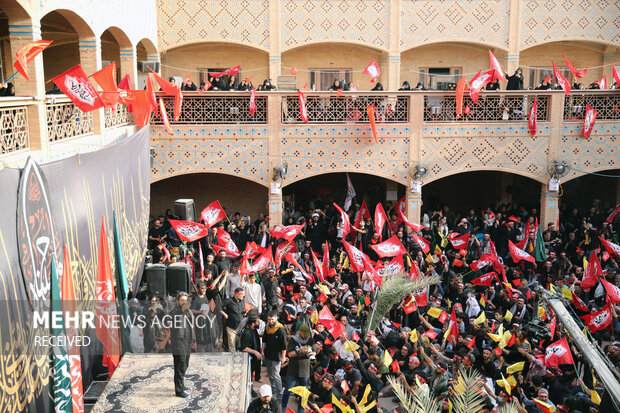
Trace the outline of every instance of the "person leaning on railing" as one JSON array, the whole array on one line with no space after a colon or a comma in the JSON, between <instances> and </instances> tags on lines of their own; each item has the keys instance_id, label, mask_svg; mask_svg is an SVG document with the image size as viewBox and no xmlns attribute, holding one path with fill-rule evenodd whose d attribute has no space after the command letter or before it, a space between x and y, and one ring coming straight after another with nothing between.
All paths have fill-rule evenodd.
<instances>
[{"instance_id":1,"label":"person leaning on railing","mask_svg":"<svg viewBox=\"0 0 620 413\"><path fill-rule=\"evenodd\" d=\"M0 97L13 96L15 96L15 89L13 84L9 82L7 83L5 82L0 84Z\"/></svg>"}]
</instances>

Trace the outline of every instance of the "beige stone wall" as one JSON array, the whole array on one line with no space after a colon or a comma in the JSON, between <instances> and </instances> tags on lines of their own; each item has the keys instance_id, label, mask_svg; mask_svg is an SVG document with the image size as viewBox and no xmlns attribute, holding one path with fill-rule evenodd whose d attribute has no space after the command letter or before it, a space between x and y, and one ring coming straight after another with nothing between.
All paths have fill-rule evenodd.
<instances>
[{"instance_id":1,"label":"beige stone wall","mask_svg":"<svg viewBox=\"0 0 620 413\"><path fill-rule=\"evenodd\" d=\"M252 82L256 86L269 76L269 68L268 55L264 52L247 47L230 44L214 44L199 43L168 51L162 57L162 75L166 77L171 76L187 77L187 69L194 71L200 68L231 68L241 64L240 78L252 76ZM198 86L199 73L191 71L191 78ZM176 69L165 65L177 67L182 69Z\"/></svg>"},{"instance_id":2,"label":"beige stone wall","mask_svg":"<svg viewBox=\"0 0 620 413\"><path fill-rule=\"evenodd\" d=\"M71 44L65 44L48 48L43 51L43 58L45 82L59 74L80 63L80 57L78 45L76 42ZM45 85L45 89L48 90L52 88L51 82Z\"/></svg>"},{"instance_id":3,"label":"beige stone wall","mask_svg":"<svg viewBox=\"0 0 620 413\"><path fill-rule=\"evenodd\" d=\"M290 72L290 67L294 65L297 70L297 87L301 89L306 82L311 89L309 69L321 69L348 68L353 70L352 81L359 85L359 90L369 90L375 85L370 83L370 79L368 75L361 73L374 58L383 74L379 79L387 89L388 78L387 73L387 63L382 63L382 58L385 54L375 49L349 44L330 44L320 44L302 47L282 53L282 74L287 76Z\"/></svg>"},{"instance_id":4,"label":"beige stone wall","mask_svg":"<svg viewBox=\"0 0 620 413\"><path fill-rule=\"evenodd\" d=\"M218 199L223 207L230 213L239 212L243 215L249 215L254 218L261 212L266 213L267 197L267 192L264 186L249 181L244 179L222 174L208 174L192 174L168 179L151 184L151 215L163 214L169 208L174 210L174 200L184 198L194 198L197 214L210 203Z\"/></svg>"}]
</instances>

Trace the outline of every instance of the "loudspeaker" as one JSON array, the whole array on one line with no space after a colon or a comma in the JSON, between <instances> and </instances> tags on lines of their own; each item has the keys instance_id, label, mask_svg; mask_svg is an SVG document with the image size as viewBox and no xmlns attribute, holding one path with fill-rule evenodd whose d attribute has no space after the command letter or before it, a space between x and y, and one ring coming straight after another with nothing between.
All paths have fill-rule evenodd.
<instances>
[{"instance_id":1,"label":"loudspeaker","mask_svg":"<svg viewBox=\"0 0 620 413\"><path fill-rule=\"evenodd\" d=\"M179 199L175 201L175 215L179 217L180 220L191 221L196 222L195 204L193 199Z\"/></svg>"},{"instance_id":2,"label":"loudspeaker","mask_svg":"<svg viewBox=\"0 0 620 413\"><path fill-rule=\"evenodd\" d=\"M149 297L152 296L163 297L167 295L166 270L166 266L163 264L148 264L145 269L144 272L146 276L147 290Z\"/></svg>"},{"instance_id":3,"label":"loudspeaker","mask_svg":"<svg viewBox=\"0 0 620 413\"><path fill-rule=\"evenodd\" d=\"M166 273L168 294L175 297L178 292L183 292L190 293L191 267L186 263L173 263L168 266Z\"/></svg>"}]
</instances>

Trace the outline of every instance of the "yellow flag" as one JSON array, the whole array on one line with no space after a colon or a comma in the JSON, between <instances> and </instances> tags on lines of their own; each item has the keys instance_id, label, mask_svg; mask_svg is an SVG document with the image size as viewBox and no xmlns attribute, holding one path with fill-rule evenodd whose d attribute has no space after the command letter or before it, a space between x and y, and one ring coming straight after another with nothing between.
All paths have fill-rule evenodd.
<instances>
[{"instance_id":1,"label":"yellow flag","mask_svg":"<svg viewBox=\"0 0 620 413\"><path fill-rule=\"evenodd\" d=\"M511 374L506 380L509 385L513 387L515 387L517 385L516 380Z\"/></svg>"},{"instance_id":2,"label":"yellow flag","mask_svg":"<svg viewBox=\"0 0 620 413\"><path fill-rule=\"evenodd\" d=\"M349 268L349 261L348 257L346 257L342 266L345 270Z\"/></svg>"},{"instance_id":3,"label":"yellow flag","mask_svg":"<svg viewBox=\"0 0 620 413\"><path fill-rule=\"evenodd\" d=\"M514 377L510 376L507 380L501 373L501 378L500 380L496 380L496 382L499 386L504 388L508 393L510 396L512 387L516 385L516 381L515 381Z\"/></svg>"},{"instance_id":4,"label":"yellow flag","mask_svg":"<svg viewBox=\"0 0 620 413\"><path fill-rule=\"evenodd\" d=\"M371 390L370 384L367 384L362 398L360 402L358 403L361 405L363 405L367 403L367 400Z\"/></svg>"},{"instance_id":5,"label":"yellow flag","mask_svg":"<svg viewBox=\"0 0 620 413\"><path fill-rule=\"evenodd\" d=\"M474 321L474 325L476 325L484 323L487 319L484 310Z\"/></svg>"},{"instance_id":6,"label":"yellow flag","mask_svg":"<svg viewBox=\"0 0 620 413\"><path fill-rule=\"evenodd\" d=\"M542 316L543 318L545 314L545 310L544 307L540 306L538 308L538 317L542 318Z\"/></svg>"},{"instance_id":7,"label":"yellow flag","mask_svg":"<svg viewBox=\"0 0 620 413\"><path fill-rule=\"evenodd\" d=\"M440 247L438 246L440 245L436 245L435 248L434 253L437 254L442 254L442 251Z\"/></svg>"},{"instance_id":8,"label":"yellow flag","mask_svg":"<svg viewBox=\"0 0 620 413\"><path fill-rule=\"evenodd\" d=\"M563 287L562 290L562 295L568 299L571 300L573 299L573 295L571 290L565 287Z\"/></svg>"},{"instance_id":9,"label":"yellow flag","mask_svg":"<svg viewBox=\"0 0 620 413\"><path fill-rule=\"evenodd\" d=\"M588 262L586 258L584 254L583 261L583 266L584 272L587 268L588 264Z\"/></svg>"},{"instance_id":10,"label":"yellow flag","mask_svg":"<svg viewBox=\"0 0 620 413\"><path fill-rule=\"evenodd\" d=\"M318 321L318 313L319 312L315 311L312 314L311 319L312 320L310 320L313 325L316 325Z\"/></svg>"},{"instance_id":11,"label":"yellow flag","mask_svg":"<svg viewBox=\"0 0 620 413\"><path fill-rule=\"evenodd\" d=\"M513 314L508 310L506 310L506 314L504 316L504 321L506 321L510 322L512 320L513 316Z\"/></svg>"},{"instance_id":12,"label":"yellow flag","mask_svg":"<svg viewBox=\"0 0 620 413\"><path fill-rule=\"evenodd\" d=\"M596 378L594 374L594 370L592 370L592 387L595 388L597 383L597 382Z\"/></svg>"},{"instance_id":13,"label":"yellow flag","mask_svg":"<svg viewBox=\"0 0 620 413\"><path fill-rule=\"evenodd\" d=\"M331 293L328 286L325 285L320 283L318 286L318 287L322 293L323 292L326 295L331 295Z\"/></svg>"},{"instance_id":14,"label":"yellow flag","mask_svg":"<svg viewBox=\"0 0 620 413\"><path fill-rule=\"evenodd\" d=\"M410 257L409 255L405 255L407 256L405 257L407 261L407 262L409 269L412 265L412 262Z\"/></svg>"},{"instance_id":15,"label":"yellow flag","mask_svg":"<svg viewBox=\"0 0 620 413\"><path fill-rule=\"evenodd\" d=\"M519 371L523 370L525 363L524 361L509 365L506 370L508 374L512 374Z\"/></svg>"},{"instance_id":16,"label":"yellow flag","mask_svg":"<svg viewBox=\"0 0 620 413\"><path fill-rule=\"evenodd\" d=\"M344 348L349 351L352 352L357 350L360 348L359 345L354 342L349 340L345 345Z\"/></svg>"},{"instance_id":17,"label":"yellow flag","mask_svg":"<svg viewBox=\"0 0 620 413\"><path fill-rule=\"evenodd\" d=\"M350 408L349 407L342 404L339 399L336 398L334 394L332 394L332 405L338 407L341 411L342 412L348 412Z\"/></svg>"},{"instance_id":18,"label":"yellow flag","mask_svg":"<svg viewBox=\"0 0 620 413\"><path fill-rule=\"evenodd\" d=\"M448 401L448 413L452 413L453 405L451 401L450 400L449 398Z\"/></svg>"},{"instance_id":19,"label":"yellow flag","mask_svg":"<svg viewBox=\"0 0 620 413\"><path fill-rule=\"evenodd\" d=\"M501 336L502 335L504 334L504 328L503 324L500 324L498 330L497 329L497 334Z\"/></svg>"},{"instance_id":20,"label":"yellow flag","mask_svg":"<svg viewBox=\"0 0 620 413\"><path fill-rule=\"evenodd\" d=\"M371 409L376 406L377 403L376 400L374 400L366 406L362 406L361 404L358 404L358 409L361 413L365 413ZM349 411L354 413L354 411L347 406L350 410Z\"/></svg>"},{"instance_id":21,"label":"yellow flag","mask_svg":"<svg viewBox=\"0 0 620 413\"><path fill-rule=\"evenodd\" d=\"M550 283L549 286L549 290L554 294L558 293L557 292L557 291L553 285L553 284Z\"/></svg>"},{"instance_id":22,"label":"yellow flag","mask_svg":"<svg viewBox=\"0 0 620 413\"><path fill-rule=\"evenodd\" d=\"M486 307L486 303L487 301L483 295L481 295L481 297L479 301L481 305L481 306Z\"/></svg>"},{"instance_id":23,"label":"yellow flag","mask_svg":"<svg viewBox=\"0 0 620 413\"><path fill-rule=\"evenodd\" d=\"M437 318L442 314L443 310L437 307L430 307L427 312L428 315L432 317Z\"/></svg>"},{"instance_id":24,"label":"yellow flag","mask_svg":"<svg viewBox=\"0 0 620 413\"><path fill-rule=\"evenodd\" d=\"M387 351L385 351L384 354L384 365L389 368L390 365L392 364L393 360L389 352Z\"/></svg>"},{"instance_id":25,"label":"yellow flag","mask_svg":"<svg viewBox=\"0 0 620 413\"><path fill-rule=\"evenodd\" d=\"M488 333L486 334L494 340L492 341L499 342L502 337L503 336L501 336L497 334Z\"/></svg>"},{"instance_id":26,"label":"yellow flag","mask_svg":"<svg viewBox=\"0 0 620 413\"><path fill-rule=\"evenodd\" d=\"M591 393L591 401L598 405L600 405L601 399L598 393L594 390L592 390Z\"/></svg>"},{"instance_id":27,"label":"yellow flag","mask_svg":"<svg viewBox=\"0 0 620 413\"><path fill-rule=\"evenodd\" d=\"M410 336L410 340L412 343L416 343L418 341L418 337L417 330L415 329L411 331Z\"/></svg>"},{"instance_id":28,"label":"yellow flag","mask_svg":"<svg viewBox=\"0 0 620 413\"><path fill-rule=\"evenodd\" d=\"M548 413L552 413L556 411L556 408L553 406L549 404L538 399L534 398L533 401L544 411Z\"/></svg>"},{"instance_id":29,"label":"yellow flag","mask_svg":"<svg viewBox=\"0 0 620 413\"><path fill-rule=\"evenodd\" d=\"M512 336L512 334L508 331L507 331L503 333L503 334L498 345L502 349L506 347L507 343L510 339Z\"/></svg>"},{"instance_id":30,"label":"yellow flag","mask_svg":"<svg viewBox=\"0 0 620 413\"><path fill-rule=\"evenodd\" d=\"M297 386L290 389L289 390L290 392L298 395L302 398L301 403L302 407L307 407L308 403L308 399L309 397L312 393L304 386Z\"/></svg>"}]
</instances>

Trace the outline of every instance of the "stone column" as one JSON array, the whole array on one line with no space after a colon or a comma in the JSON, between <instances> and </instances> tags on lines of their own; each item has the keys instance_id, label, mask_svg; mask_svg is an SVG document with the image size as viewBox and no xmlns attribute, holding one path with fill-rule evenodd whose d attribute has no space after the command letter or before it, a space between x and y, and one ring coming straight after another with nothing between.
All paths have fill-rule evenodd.
<instances>
[{"instance_id":1,"label":"stone column","mask_svg":"<svg viewBox=\"0 0 620 413\"><path fill-rule=\"evenodd\" d=\"M394 55L393 57L391 54L388 58L388 90L393 91L397 90L400 86L400 55Z\"/></svg>"},{"instance_id":2,"label":"stone column","mask_svg":"<svg viewBox=\"0 0 620 413\"><path fill-rule=\"evenodd\" d=\"M43 65L43 58L40 54L28 66L29 81L18 73L11 81L15 87L15 92L16 96L33 96L36 100L37 104L27 106L28 125L29 135L29 146L31 150L39 150L45 152L47 149L47 130L45 104L45 81ZM12 70L16 52L25 45L34 41L41 40L41 32L39 26L24 24L9 24L9 31L10 51L9 62Z\"/></svg>"},{"instance_id":3,"label":"stone column","mask_svg":"<svg viewBox=\"0 0 620 413\"><path fill-rule=\"evenodd\" d=\"M267 181L270 185L267 189L268 193L268 214L270 218L270 228L277 226L282 225L282 212L283 208L282 195L283 186L287 183L283 180L273 181L273 168L281 164L280 139L280 96L276 94L270 94L267 99L268 145L269 161L267 171ZM279 191L271 191L271 184L280 184Z\"/></svg>"},{"instance_id":4,"label":"stone column","mask_svg":"<svg viewBox=\"0 0 620 413\"><path fill-rule=\"evenodd\" d=\"M137 57L135 49L131 48L125 49L120 49L120 60L119 64L120 74L120 78L116 80L119 82L125 75L129 74L130 76L132 88L137 89Z\"/></svg>"},{"instance_id":5,"label":"stone column","mask_svg":"<svg viewBox=\"0 0 620 413\"><path fill-rule=\"evenodd\" d=\"M272 84L277 85L278 81L278 78L281 74L280 27L280 1L269 1L269 29L270 33L269 40L269 76L272 80ZM254 83L257 84L256 80Z\"/></svg>"},{"instance_id":6,"label":"stone column","mask_svg":"<svg viewBox=\"0 0 620 413\"><path fill-rule=\"evenodd\" d=\"M85 73L89 75L101 69L102 68L101 49L101 43L99 38L94 39L85 39L79 41L79 47L80 63ZM93 133L96 135L102 135L105 124L105 118L104 109L100 109L92 111L93 117Z\"/></svg>"},{"instance_id":7,"label":"stone column","mask_svg":"<svg viewBox=\"0 0 620 413\"><path fill-rule=\"evenodd\" d=\"M407 194L407 219L412 223L421 224L421 220L422 196L421 192L419 193L412 193L409 187Z\"/></svg>"},{"instance_id":8,"label":"stone column","mask_svg":"<svg viewBox=\"0 0 620 413\"><path fill-rule=\"evenodd\" d=\"M541 191L540 216L540 221L541 228L546 228L547 224L551 222L556 223L559 217L559 193L556 191L548 191L548 184L542 184Z\"/></svg>"},{"instance_id":9,"label":"stone column","mask_svg":"<svg viewBox=\"0 0 620 413\"><path fill-rule=\"evenodd\" d=\"M281 74L281 55L269 55L269 77L272 81L272 84L277 85L278 81L278 78ZM262 83L262 80L257 79L258 83Z\"/></svg>"},{"instance_id":10,"label":"stone column","mask_svg":"<svg viewBox=\"0 0 620 413\"><path fill-rule=\"evenodd\" d=\"M510 0L510 15L508 39L508 51L506 65L507 76L511 76L519 66L520 35L521 15L521 0Z\"/></svg>"},{"instance_id":11,"label":"stone column","mask_svg":"<svg viewBox=\"0 0 620 413\"><path fill-rule=\"evenodd\" d=\"M400 63L401 59L400 54L400 33L401 27L400 6L401 0L389 1L389 24L388 65L388 79L387 90L396 91L400 86Z\"/></svg>"}]
</instances>

